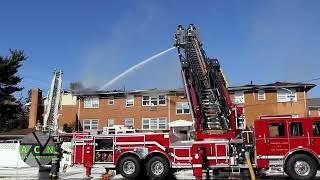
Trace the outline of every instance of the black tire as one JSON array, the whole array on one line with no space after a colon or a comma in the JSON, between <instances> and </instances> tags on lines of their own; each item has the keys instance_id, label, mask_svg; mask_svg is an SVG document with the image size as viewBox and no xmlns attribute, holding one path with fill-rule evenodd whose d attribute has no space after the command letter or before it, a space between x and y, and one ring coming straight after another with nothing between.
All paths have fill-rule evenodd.
<instances>
[{"instance_id":1,"label":"black tire","mask_svg":"<svg viewBox=\"0 0 320 180\"><path fill-rule=\"evenodd\" d=\"M128 156L121 159L118 165L118 171L124 178L129 179L134 179L140 174L141 168L140 162L138 158L133 156ZM125 167L126 165L127 167L128 163L130 163L130 165L134 165L134 169L132 173L128 173L128 172Z\"/></svg>"},{"instance_id":2,"label":"black tire","mask_svg":"<svg viewBox=\"0 0 320 180\"><path fill-rule=\"evenodd\" d=\"M310 156L303 154L298 154L291 156L286 163L284 168L286 172L292 179L299 180L313 179L315 176L317 172L317 165L315 161ZM298 161L305 163L309 167L305 167L305 169L310 169L308 170L307 170L306 174L298 174L295 170L295 166Z\"/></svg>"},{"instance_id":3,"label":"black tire","mask_svg":"<svg viewBox=\"0 0 320 180\"><path fill-rule=\"evenodd\" d=\"M147 164L146 165L147 172L150 177L154 179L160 180L165 179L168 175L170 171L170 166L167 160L162 157L156 156L148 160ZM154 169L156 165L160 166L161 168L159 169L163 168L162 172L161 169L159 173L160 174L153 172L155 171L151 169Z\"/></svg>"}]
</instances>

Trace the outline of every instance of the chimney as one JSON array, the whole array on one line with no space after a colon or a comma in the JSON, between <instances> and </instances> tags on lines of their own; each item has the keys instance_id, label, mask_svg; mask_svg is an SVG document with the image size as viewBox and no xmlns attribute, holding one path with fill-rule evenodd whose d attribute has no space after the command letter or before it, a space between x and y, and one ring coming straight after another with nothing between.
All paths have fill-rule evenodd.
<instances>
[{"instance_id":1,"label":"chimney","mask_svg":"<svg viewBox=\"0 0 320 180\"><path fill-rule=\"evenodd\" d=\"M43 111L42 104L42 92L39 88L35 88L31 90L31 103L29 113L29 123L28 128L34 128L36 126L37 122L37 120L40 120L40 123L42 123L42 109Z\"/></svg>"}]
</instances>

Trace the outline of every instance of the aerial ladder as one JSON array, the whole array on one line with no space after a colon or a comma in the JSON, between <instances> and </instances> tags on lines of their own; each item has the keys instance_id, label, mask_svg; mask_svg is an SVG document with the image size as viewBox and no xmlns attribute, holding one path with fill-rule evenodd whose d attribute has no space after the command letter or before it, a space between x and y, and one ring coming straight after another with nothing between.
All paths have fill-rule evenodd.
<instances>
[{"instance_id":1,"label":"aerial ladder","mask_svg":"<svg viewBox=\"0 0 320 180\"><path fill-rule=\"evenodd\" d=\"M196 139L211 138L229 137L231 138L235 136L237 132L236 122L241 109L232 104L226 86L227 83L222 72L218 59L210 59L206 54L202 47L200 40L199 33L191 23L186 31L180 24L178 27L175 37L175 45L178 49L179 57L182 69L182 75L187 96L189 100L195 125L194 134Z\"/></svg>"},{"instance_id":2,"label":"aerial ladder","mask_svg":"<svg viewBox=\"0 0 320 180\"><path fill-rule=\"evenodd\" d=\"M55 70L54 73L52 81L50 90L48 96L48 102L45 115L44 116L43 131L49 134L54 134L57 132L58 128L58 113L60 105L61 94L62 78L62 71L60 70Z\"/></svg>"}]
</instances>

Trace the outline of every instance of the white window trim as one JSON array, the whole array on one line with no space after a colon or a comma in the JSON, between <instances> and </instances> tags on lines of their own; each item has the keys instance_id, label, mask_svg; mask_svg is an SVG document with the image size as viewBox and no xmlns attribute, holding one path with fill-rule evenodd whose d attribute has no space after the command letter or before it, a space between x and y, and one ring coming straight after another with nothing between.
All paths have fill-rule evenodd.
<instances>
[{"instance_id":1,"label":"white window trim","mask_svg":"<svg viewBox=\"0 0 320 180\"><path fill-rule=\"evenodd\" d=\"M114 96L109 96L108 99L108 105L114 105L115 104L115 100ZM112 102L114 103L109 103Z\"/></svg>"},{"instance_id":2,"label":"white window trim","mask_svg":"<svg viewBox=\"0 0 320 180\"><path fill-rule=\"evenodd\" d=\"M245 102L245 98L244 91L235 91L234 94L234 100L235 104L244 104ZM236 97L240 97L239 93L240 95L241 93L241 97L243 98L240 98L244 101L240 102L237 102L237 99L240 99Z\"/></svg>"},{"instance_id":3,"label":"white window trim","mask_svg":"<svg viewBox=\"0 0 320 180\"><path fill-rule=\"evenodd\" d=\"M167 130L168 128L168 122L166 117L152 117L150 118L142 118L141 125L141 129L144 130ZM151 119L157 119L157 129L151 129ZM164 119L165 121L165 128L163 129L159 129L159 121L160 119ZM144 125L143 121L145 120L149 120L149 128L147 129L143 128L143 123Z\"/></svg>"},{"instance_id":4,"label":"white window trim","mask_svg":"<svg viewBox=\"0 0 320 180\"><path fill-rule=\"evenodd\" d=\"M126 98L126 107L133 107L134 105L134 104L135 98L134 100L135 96L133 95L127 95ZM133 97L133 98L132 101L133 99L132 105L128 105L128 97Z\"/></svg>"},{"instance_id":5,"label":"white window trim","mask_svg":"<svg viewBox=\"0 0 320 180\"><path fill-rule=\"evenodd\" d=\"M99 119L83 119L83 130L86 131L98 131L99 129ZM96 130L92 130L92 120L96 120L97 122L97 129ZM85 123L84 122L86 121L90 121L90 130L85 129Z\"/></svg>"},{"instance_id":6,"label":"white window trim","mask_svg":"<svg viewBox=\"0 0 320 180\"><path fill-rule=\"evenodd\" d=\"M99 102L100 100L98 96L86 96L88 97L84 97L83 103L83 107L87 109L94 108L99 108L99 104L101 104ZM98 99L97 103L97 107L92 106L93 104L93 99ZM91 106L88 106L88 104L86 104L86 100L87 98L90 99L91 103Z\"/></svg>"},{"instance_id":7,"label":"white window trim","mask_svg":"<svg viewBox=\"0 0 320 180\"><path fill-rule=\"evenodd\" d=\"M190 114L191 112L190 111L190 107L189 102L176 102L176 115L181 115ZM178 113L177 110L178 110L177 107L177 103L182 103L182 113ZM184 110L183 105L185 103L187 103L189 107L189 113L184 113L185 108Z\"/></svg>"},{"instance_id":8,"label":"white window trim","mask_svg":"<svg viewBox=\"0 0 320 180\"><path fill-rule=\"evenodd\" d=\"M134 118L125 118L124 121L124 125L126 128L126 120L130 120L128 119L132 120L132 128L135 128L135 123Z\"/></svg>"},{"instance_id":9,"label":"white window trim","mask_svg":"<svg viewBox=\"0 0 320 180\"><path fill-rule=\"evenodd\" d=\"M296 90L278 89L277 92L277 102L283 103L290 102L297 102L297 94ZM283 100L279 98L280 92L284 92L285 100ZM288 95L293 95L296 97L292 98L294 99L288 98ZM295 91L294 92L294 93L291 92Z\"/></svg>"},{"instance_id":10,"label":"white window trim","mask_svg":"<svg viewBox=\"0 0 320 180\"><path fill-rule=\"evenodd\" d=\"M266 95L265 90L258 90L258 100L261 101L267 100L266 99ZM263 92L262 98L259 94L259 92Z\"/></svg>"},{"instance_id":11,"label":"white window trim","mask_svg":"<svg viewBox=\"0 0 320 180\"><path fill-rule=\"evenodd\" d=\"M154 94L144 94L146 95L142 95L142 99L141 100L142 106L162 106L167 106L167 95L163 94L156 94L156 95ZM155 97L157 96L157 105L151 105L151 97ZM149 105L144 105L143 102L144 102L143 97L145 96L149 96L149 100L147 101L149 101ZM165 98L165 104L161 104L161 105L159 103L159 96L164 96Z\"/></svg>"},{"instance_id":12,"label":"white window trim","mask_svg":"<svg viewBox=\"0 0 320 180\"><path fill-rule=\"evenodd\" d=\"M112 119L113 122L113 126L115 125L115 119L111 118L109 119L107 119L107 126L109 127L113 127L112 126L110 126L109 120L110 122Z\"/></svg>"}]
</instances>

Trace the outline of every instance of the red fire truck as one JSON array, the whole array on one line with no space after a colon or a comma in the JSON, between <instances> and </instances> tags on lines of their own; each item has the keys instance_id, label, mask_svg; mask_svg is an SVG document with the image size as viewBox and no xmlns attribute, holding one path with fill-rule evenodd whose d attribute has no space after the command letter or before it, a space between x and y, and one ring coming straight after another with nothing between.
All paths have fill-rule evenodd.
<instances>
[{"instance_id":1,"label":"red fire truck","mask_svg":"<svg viewBox=\"0 0 320 180\"><path fill-rule=\"evenodd\" d=\"M226 83L217 59L209 59L202 48L198 32L192 24L185 30L180 25L175 36L175 45L178 51L182 69L182 77L186 94L189 101L194 127L190 133L192 140L178 140L173 132L167 133L138 133L106 135L74 135L73 164L83 164L88 170L88 175L91 167L99 164L109 169L116 169L124 178L134 179L144 172L149 176L155 179L165 179L168 175L176 170L187 169L192 169L194 176L198 179L202 179L204 174L208 175L208 171L217 173L221 170L240 171L248 168L256 173L271 172L284 172L294 179L309 179L315 176L319 168L320 152L320 118L293 118L289 116L269 116L262 117L254 122L254 127L250 131L243 128L242 108L233 105L226 88Z\"/></svg>"}]
</instances>

